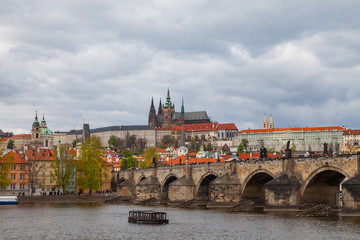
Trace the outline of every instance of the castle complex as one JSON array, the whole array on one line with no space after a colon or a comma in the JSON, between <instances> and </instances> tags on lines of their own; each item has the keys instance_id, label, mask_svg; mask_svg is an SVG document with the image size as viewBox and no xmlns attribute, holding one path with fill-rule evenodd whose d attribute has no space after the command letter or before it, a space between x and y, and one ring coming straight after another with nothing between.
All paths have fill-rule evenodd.
<instances>
[{"instance_id":1,"label":"castle complex","mask_svg":"<svg viewBox=\"0 0 360 240\"><path fill-rule=\"evenodd\" d=\"M203 123L207 123L211 122L210 119L205 111L189 112L185 112L184 101L182 100L181 112L175 112L175 105L171 101L169 89L168 88L167 96L165 104L161 105L161 98L159 104L158 112L156 115L156 109L155 109L153 100L152 98L149 116L148 125L154 127L168 127L176 125L188 124Z\"/></svg>"}]
</instances>

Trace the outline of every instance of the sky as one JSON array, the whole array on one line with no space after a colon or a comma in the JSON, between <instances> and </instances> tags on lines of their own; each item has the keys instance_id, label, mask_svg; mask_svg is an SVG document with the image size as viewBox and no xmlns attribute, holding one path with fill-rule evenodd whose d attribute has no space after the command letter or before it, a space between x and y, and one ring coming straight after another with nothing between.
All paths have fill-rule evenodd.
<instances>
[{"instance_id":1,"label":"sky","mask_svg":"<svg viewBox=\"0 0 360 240\"><path fill-rule=\"evenodd\" d=\"M182 97L187 112L206 110L212 121L223 123L235 123L239 130L251 128L261 128L264 114L272 115L277 128L296 127L347 126L353 129L360 129L360 0L314 0L310 1L266 0L243 1L239 0L206 1L202 0L137 0L129 1L109 0L95 1L91 0L63 1L33 0L24 1L12 0L0 0L0 130L16 134L29 133L37 110L40 118L44 113L49 128L54 131L68 131L75 128L80 130L84 122L89 122L91 128L119 125L147 125L152 96L157 109L160 97L164 103L168 87L176 111L180 111Z\"/></svg>"}]
</instances>

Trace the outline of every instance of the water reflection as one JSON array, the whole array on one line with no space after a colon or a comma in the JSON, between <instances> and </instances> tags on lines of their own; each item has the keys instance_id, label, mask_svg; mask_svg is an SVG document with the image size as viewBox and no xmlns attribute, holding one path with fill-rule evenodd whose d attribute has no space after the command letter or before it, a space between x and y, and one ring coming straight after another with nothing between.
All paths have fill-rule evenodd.
<instances>
[{"instance_id":1,"label":"water reflection","mask_svg":"<svg viewBox=\"0 0 360 240\"><path fill-rule=\"evenodd\" d=\"M292 212L286 213L273 212L267 213L230 213L214 210L195 210L160 207L142 207L130 205L110 205L88 203L84 204L38 204L11 206L0 206L0 226L1 238L6 239L123 239L337 239L360 239L360 217L338 217L334 215L328 218L295 218L296 213ZM131 224L127 222L128 211L134 209L149 209L166 211L170 220L169 225L151 225Z\"/></svg>"}]
</instances>

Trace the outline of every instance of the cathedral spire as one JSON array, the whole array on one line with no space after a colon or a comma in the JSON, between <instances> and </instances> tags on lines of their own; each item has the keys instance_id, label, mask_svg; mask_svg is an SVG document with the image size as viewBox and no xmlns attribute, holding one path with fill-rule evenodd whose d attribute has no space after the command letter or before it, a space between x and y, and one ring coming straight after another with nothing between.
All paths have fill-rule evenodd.
<instances>
[{"instance_id":1,"label":"cathedral spire","mask_svg":"<svg viewBox=\"0 0 360 240\"><path fill-rule=\"evenodd\" d=\"M170 94L169 89L168 87L168 89L166 101L164 105L164 107L173 107L174 106L171 102Z\"/></svg>"},{"instance_id":2,"label":"cathedral spire","mask_svg":"<svg viewBox=\"0 0 360 240\"><path fill-rule=\"evenodd\" d=\"M184 126L182 125L181 140L181 147L186 147L185 143L185 139Z\"/></svg>"},{"instance_id":3,"label":"cathedral spire","mask_svg":"<svg viewBox=\"0 0 360 240\"><path fill-rule=\"evenodd\" d=\"M151 104L151 108L154 108L154 105L153 98L152 96Z\"/></svg>"},{"instance_id":4,"label":"cathedral spire","mask_svg":"<svg viewBox=\"0 0 360 240\"><path fill-rule=\"evenodd\" d=\"M162 107L161 98L160 98L158 111L158 115L161 115L162 113Z\"/></svg>"}]
</instances>

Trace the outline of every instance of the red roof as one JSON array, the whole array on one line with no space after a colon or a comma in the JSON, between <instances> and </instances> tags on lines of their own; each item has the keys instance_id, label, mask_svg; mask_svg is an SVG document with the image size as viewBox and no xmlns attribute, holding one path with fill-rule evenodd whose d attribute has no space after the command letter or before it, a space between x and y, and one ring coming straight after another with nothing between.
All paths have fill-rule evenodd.
<instances>
[{"instance_id":1,"label":"red roof","mask_svg":"<svg viewBox=\"0 0 360 240\"><path fill-rule=\"evenodd\" d=\"M325 131L340 130L344 130L342 127L338 126L330 126L328 127L320 127L302 128L283 128L265 129L253 129L243 130L240 132L241 134L250 133L261 133L273 132L292 131L305 131L303 132L312 131Z\"/></svg>"},{"instance_id":2,"label":"red roof","mask_svg":"<svg viewBox=\"0 0 360 240\"><path fill-rule=\"evenodd\" d=\"M200 131L215 131L218 124L217 122L213 123L209 123L191 124L187 124L183 125L184 127L184 131L190 132L195 131L193 132Z\"/></svg>"},{"instance_id":3,"label":"red roof","mask_svg":"<svg viewBox=\"0 0 360 240\"><path fill-rule=\"evenodd\" d=\"M21 134L19 135L15 135L10 138L13 138L24 137L31 138L31 134Z\"/></svg>"},{"instance_id":4,"label":"red roof","mask_svg":"<svg viewBox=\"0 0 360 240\"><path fill-rule=\"evenodd\" d=\"M238 130L238 129L234 123L228 123L226 124L219 124L217 128L217 130Z\"/></svg>"},{"instance_id":5,"label":"red roof","mask_svg":"<svg viewBox=\"0 0 360 240\"><path fill-rule=\"evenodd\" d=\"M30 149L26 151L27 156L30 161L32 160L45 161L50 161L54 160L54 154L52 149L40 149L38 153L37 149Z\"/></svg>"},{"instance_id":6,"label":"red roof","mask_svg":"<svg viewBox=\"0 0 360 240\"><path fill-rule=\"evenodd\" d=\"M0 141L6 141L10 138L5 137L5 138L0 139Z\"/></svg>"},{"instance_id":7,"label":"red roof","mask_svg":"<svg viewBox=\"0 0 360 240\"><path fill-rule=\"evenodd\" d=\"M2 160L8 160L12 157L13 159L13 163L20 164L26 164L30 163L25 160L23 155L22 154L16 153L11 151L11 152L8 153L3 156Z\"/></svg>"},{"instance_id":8,"label":"red roof","mask_svg":"<svg viewBox=\"0 0 360 240\"><path fill-rule=\"evenodd\" d=\"M348 129L350 130L346 130L343 134L344 135L360 135L360 130L354 130Z\"/></svg>"}]
</instances>

